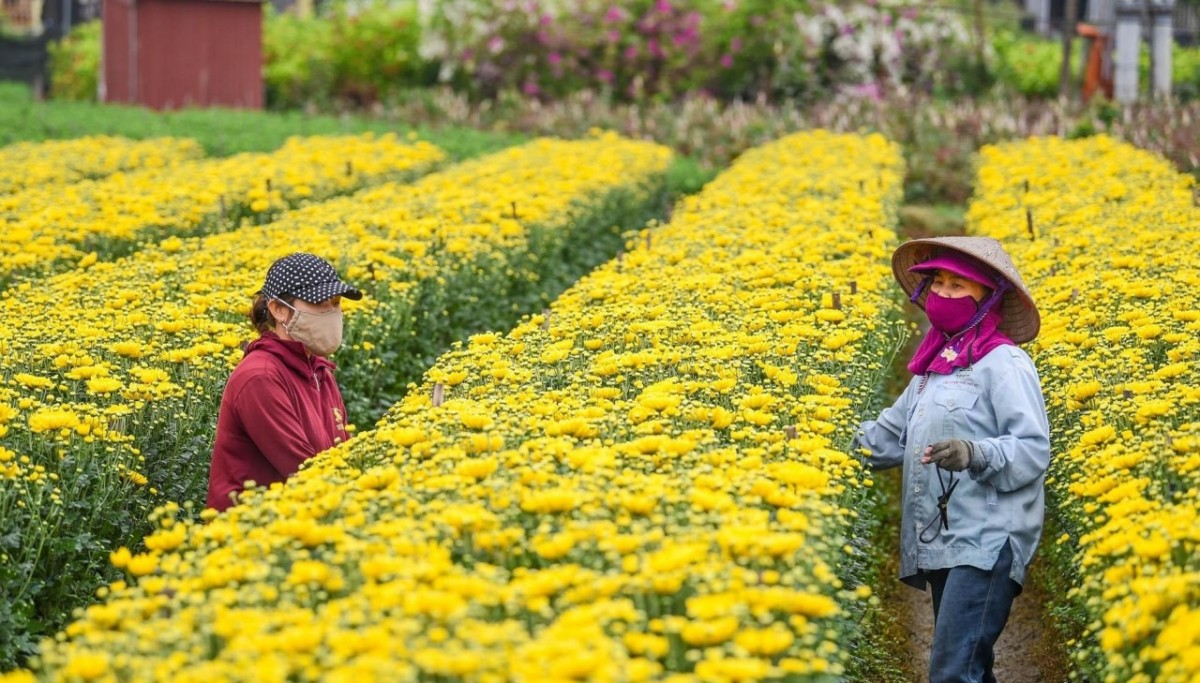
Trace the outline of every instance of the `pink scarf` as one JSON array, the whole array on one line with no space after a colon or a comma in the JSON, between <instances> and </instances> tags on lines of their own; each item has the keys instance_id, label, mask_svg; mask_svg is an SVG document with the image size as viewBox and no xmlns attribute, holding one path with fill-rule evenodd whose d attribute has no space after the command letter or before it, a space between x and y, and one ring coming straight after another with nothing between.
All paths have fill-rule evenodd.
<instances>
[{"instance_id":1,"label":"pink scarf","mask_svg":"<svg viewBox=\"0 0 1200 683\"><path fill-rule=\"evenodd\" d=\"M931 327L909 363L908 368L914 375L922 375L928 372L947 375L953 373L956 368L966 367L978 361L995 348L1005 345L1016 345L1011 339L999 331L998 327L1002 320L1001 314L993 308L989 310L979 323L947 339L943 333Z\"/></svg>"}]
</instances>

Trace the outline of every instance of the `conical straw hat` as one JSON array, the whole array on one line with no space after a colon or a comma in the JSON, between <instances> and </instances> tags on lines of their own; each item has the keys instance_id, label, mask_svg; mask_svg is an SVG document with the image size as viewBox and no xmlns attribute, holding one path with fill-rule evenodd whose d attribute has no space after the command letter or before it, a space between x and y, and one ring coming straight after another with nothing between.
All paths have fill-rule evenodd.
<instances>
[{"instance_id":1,"label":"conical straw hat","mask_svg":"<svg viewBox=\"0 0 1200 683\"><path fill-rule=\"evenodd\" d=\"M984 263L1006 278L1014 287L1004 297L999 307L1003 318L998 330L1019 344L1035 339L1040 329L1040 315L1028 288L1021 278L1013 262L998 240L988 237L953 236L949 237L918 239L904 243L894 253L892 259L893 272L900 285L909 297L916 290L924 276L920 273L909 272L909 268L948 251L957 251ZM923 309L928 293L928 288L918 299L917 303Z\"/></svg>"}]
</instances>

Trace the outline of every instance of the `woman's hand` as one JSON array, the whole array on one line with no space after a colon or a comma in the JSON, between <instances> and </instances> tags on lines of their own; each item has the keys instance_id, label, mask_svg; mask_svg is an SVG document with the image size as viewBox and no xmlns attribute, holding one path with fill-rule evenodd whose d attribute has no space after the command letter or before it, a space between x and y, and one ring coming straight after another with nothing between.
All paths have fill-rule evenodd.
<instances>
[{"instance_id":1,"label":"woman's hand","mask_svg":"<svg viewBox=\"0 0 1200 683\"><path fill-rule=\"evenodd\" d=\"M932 444L926 448L922 460L924 464L935 464L943 469L951 471L961 471L970 467L974 469L982 469L982 458L975 450L970 442L958 439L951 439Z\"/></svg>"}]
</instances>

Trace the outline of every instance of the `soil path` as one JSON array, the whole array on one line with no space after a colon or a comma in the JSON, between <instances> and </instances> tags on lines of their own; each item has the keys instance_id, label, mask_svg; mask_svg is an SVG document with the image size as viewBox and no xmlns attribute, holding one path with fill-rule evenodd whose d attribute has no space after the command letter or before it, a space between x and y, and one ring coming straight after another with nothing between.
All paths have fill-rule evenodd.
<instances>
[{"instance_id":1,"label":"soil path","mask_svg":"<svg viewBox=\"0 0 1200 683\"><path fill-rule=\"evenodd\" d=\"M999 683L1059 683L1046 678L1042 671L1043 647L1052 635L1045 632L1041 610L1043 602L1036 586L1032 586L1015 600L1012 613L996 648L996 665L994 671ZM927 669L934 623L930 594L903 585L897 594L898 608L904 616L902 622L909 634L910 653L913 661L913 669L919 672L919 683L928 683Z\"/></svg>"}]
</instances>

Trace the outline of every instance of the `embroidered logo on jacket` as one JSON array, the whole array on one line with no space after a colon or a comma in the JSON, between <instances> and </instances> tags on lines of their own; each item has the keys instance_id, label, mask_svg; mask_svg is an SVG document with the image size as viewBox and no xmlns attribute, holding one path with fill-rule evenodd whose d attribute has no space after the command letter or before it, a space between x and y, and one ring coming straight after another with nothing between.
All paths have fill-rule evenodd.
<instances>
[{"instance_id":1,"label":"embroidered logo on jacket","mask_svg":"<svg viewBox=\"0 0 1200 683\"><path fill-rule=\"evenodd\" d=\"M339 408L333 408L333 412L335 420L335 427L340 432L345 432L344 416ZM336 441L340 441L340 437L334 440Z\"/></svg>"}]
</instances>

